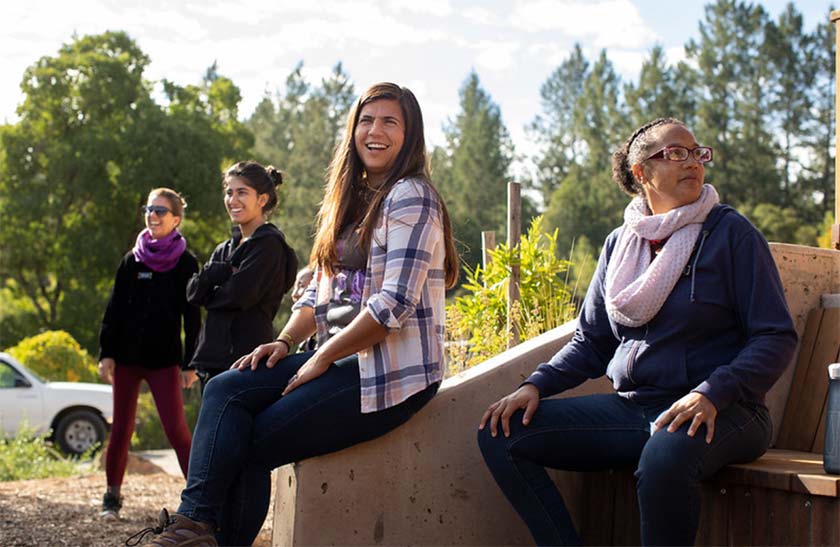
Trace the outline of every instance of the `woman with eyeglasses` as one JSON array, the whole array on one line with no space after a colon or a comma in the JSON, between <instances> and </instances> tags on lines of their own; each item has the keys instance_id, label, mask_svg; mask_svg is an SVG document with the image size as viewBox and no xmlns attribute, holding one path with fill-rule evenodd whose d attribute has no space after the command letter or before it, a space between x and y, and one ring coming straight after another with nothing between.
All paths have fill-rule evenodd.
<instances>
[{"instance_id":1,"label":"woman with eyeglasses","mask_svg":"<svg viewBox=\"0 0 840 547\"><path fill-rule=\"evenodd\" d=\"M137 403L141 381L146 381L152 393L167 438L175 451L183 473L186 478L191 444L190 431L185 417L181 389L190 387L196 380L195 372L186 366L191 360L200 326L200 311L186 301L186 284L198 268L198 263L194 255L186 249L186 240L178 229L181 222L186 204L178 193L168 188L158 188L151 191L143 209L146 227L137 237L134 248L124 256L119 266L101 326L100 337L99 376L113 386L113 420L106 455L107 490L104 496L101 515L104 519L117 519L122 505L121 486L127 463L129 445L134 428ZM181 335L183 325L184 343L182 348Z\"/></svg>"},{"instance_id":2,"label":"woman with eyeglasses","mask_svg":"<svg viewBox=\"0 0 840 547\"><path fill-rule=\"evenodd\" d=\"M776 267L765 239L746 218L720 202L714 187L704 183L705 164L713 158L712 148L699 146L690 130L678 119L657 119L637 129L613 156L613 179L633 198L625 210L623 225L608 235L582 308L575 335L549 362L541 364L515 391L490 405L479 422L478 443L491 473L540 546L582 544L559 492L544 467L581 471L627 466L635 468L643 545L693 545L700 515L699 483L729 463L750 461L762 455L770 444L772 424L763 398L790 361L797 341ZM560 399L545 399L605 374L611 379L616 393Z\"/></svg>"},{"instance_id":3,"label":"woman with eyeglasses","mask_svg":"<svg viewBox=\"0 0 840 547\"><path fill-rule=\"evenodd\" d=\"M187 301L208 310L191 365L198 371L203 391L207 381L229 368L235 360L255 347L274 339L273 321L284 295L290 290L295 280L298 262L295 253L286 241L282 232L268 219L278 203L277 189L283 182L282 173L272 166L264 167L255 161L241 161L228 168L223 175L224 205L234 225L231 238L219 244L208 261L187 285Z\"/></svg>"}]
</instances>

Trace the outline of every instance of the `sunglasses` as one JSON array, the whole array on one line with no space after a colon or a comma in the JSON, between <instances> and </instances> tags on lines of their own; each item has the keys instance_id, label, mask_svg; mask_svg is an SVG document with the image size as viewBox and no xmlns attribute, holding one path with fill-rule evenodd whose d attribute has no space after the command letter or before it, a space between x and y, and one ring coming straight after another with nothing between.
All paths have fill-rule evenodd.
<instances>
[{"instance_id":1,"label":"sunglasses","mask_svg":"<svg viewBox=\"0 0 840 547\"><path fill-rule=\"evenodd\" d=\"M154 213L159 217L161 217L173 211L165 206L159 205L145 205L140 208L144 214L149 215Z\"/></svg>"}]
</instances>

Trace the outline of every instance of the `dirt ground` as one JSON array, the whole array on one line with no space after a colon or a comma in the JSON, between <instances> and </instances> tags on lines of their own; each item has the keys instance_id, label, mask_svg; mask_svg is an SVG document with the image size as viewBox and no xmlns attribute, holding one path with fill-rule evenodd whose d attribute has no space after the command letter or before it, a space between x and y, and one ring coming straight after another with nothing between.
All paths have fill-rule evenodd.
<instances>
[{"instance_id":1,"label":"dirt ground","mask_svg":"<svg viewBox=\"0 0 840 547\"><path fill-rule=\"evenodd\" d=\"M76 477L7 482L0 482L0 546L60 546L103 547L122 546L127 538L141 529L156 525L158 512L164 507L172 510L177 505L184 479L159 472L148 474L127 474L123 487L124 502L120 521L105 523L98 518L105 482L104 471L99 472ZM254 546L266 547L270 545L271 525L270 514Z\"/></svg>"}]
</instances>

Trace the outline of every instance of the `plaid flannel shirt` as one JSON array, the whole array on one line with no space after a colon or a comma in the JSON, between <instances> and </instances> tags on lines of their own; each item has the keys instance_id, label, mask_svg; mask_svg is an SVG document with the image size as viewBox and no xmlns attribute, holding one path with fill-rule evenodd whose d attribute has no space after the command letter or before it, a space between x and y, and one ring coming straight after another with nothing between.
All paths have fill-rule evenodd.
<instances>
[{"instance_id":1,"label":"plaid flannel shirt","mask_svg":"<svg viewBox=\"0 0 840 547\"><path fill-rule=\"evenodd\" d=\"M361 388L361 411L365 413L379 411L396 405L432 384L442 380L444 367L443 341L445 312L445 278L444 265L445 251L440 203L435 192L424 180L414 178L398 181L383 201L380 218L374 231L368 256L362 305L389 333L383 341L359 352ZM313 307L319 344L325 342L328 335L326 317L332 283L331 278L318 268L308 289L293 308Z\"/></svg>"}]
</instances>

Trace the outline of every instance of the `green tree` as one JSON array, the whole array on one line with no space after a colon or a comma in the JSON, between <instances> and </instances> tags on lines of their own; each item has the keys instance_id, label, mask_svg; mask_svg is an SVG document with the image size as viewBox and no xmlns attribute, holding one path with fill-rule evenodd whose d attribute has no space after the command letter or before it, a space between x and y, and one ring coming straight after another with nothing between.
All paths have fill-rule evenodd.
<instances>
[{"instance_id":1,"label":"green tree","mask_svg":"<svg viewBox=\"0 0 840 547\"><path fill-rule=\"evenodd\" d=\"M20 121L0 131L0 218L5 219L0 241L3 306L19 306L24 299L40 329L67 329L87 348L93 350L101 314L120 256L130 248L142 221L138 210L151 187L168 185L182 191L190 203L189 218L195 227L221 203L218 183L221 166L251 147L250 136L236 119L237 90L229 80L219 77L200 86L179 87L168 83L164 86L170 102L164 109L150 98L151 84L142 77L149 59L124 32L111 32L74 39L53 56L43 57L26 70L21 85L25 98L18 110ZM201 230L183 228L193 248L203 249ZM19 314L14 318L17 325L25 323Z\"/></svg>"},{"instance_id":2,"label":"green tree","mask_svg":"<svg viewBox=\"0 0 840 547\"><path fill-rule=\"evenodd\" d=\"M765 42L763 49L771 63L770 78L770 112L769 117L779 140L778 147L780 152L782 189L785 199L784 203L788 206L800 201L794 189L796 182L795 172L801 170L799 143L812 106L809 90L813 87L816 74L816 64L807 58L812 53L811 46L812 36L804 32L802 16L792 4L788 4L785 11L780 15L778 23L768 22L766 26Z\"/></svg>"},{"instance_id":3,"label":"green tree","mask_svg":"<svg viewBox=\"0 0 840 547\"><path fill-rule=\"evenodd\" d=\"M583 235L591 242L601 243L609 232L621 223L621 215L627 199L611 178L611 155L629 130L625 118L620 90L620 79L603 50L585 78L583 93L575 105L574 120L582 139L584 154L572 165L551 196L545 214L547 227L559 229L558 252L563 256L567 256L575 239Z\"/></svg>"},{"instance_id":4,"label":"green tree","mask_svg":"<svg viewBox=\"0 0 840 547\"><path fill-rule=\"evenodd\" d=\"M579 44L575 44L569 58L563 61L540 87L541 111L527 128L529 135L541 146L541 151L535 159L537 170L532 186L541 192L544 206L548 204L554 191L568 174L571 166L582 161L585 149L580 127L575 118L575 113L584 93L584 87L589 70L589 63L585 58Z\"/></svg>"},{"instance_id":5,"label":"green tree","mask_svg":"<svg viewBox=\"0 0 840 547\"><path fill-rule=\"evenodd\" d=\"M699 77L704 89L698 101L698 124L696 131L697 139L715 148L716 156L713 169L707 171L708 182L713 183L721 194L722 199L733 204L751 206L763 202L783 204L779 174L775 164L776 154L765 116L771 107L770 96L765 87L769 77L768 63L757 61L765 58L763 46L768 17L762 6L730 0L719 0L705 7L705 20L699 23L700 39L690 41L686 48L689 59L697 64Z\"/></svg>"},{"instance_id":6,"label":"green tree","mask_svg":"<svg viewBox=\"0 0 840 547\"><path fill-rule=\"evenodd\" d=\"M694 88L687 88L684 82L693 80L690 67L684 63L676 68L668 66L663 48L658 45L651 50L649 58L643 62L637 83L628 83L623 87L631 129L642 125L653 119L663 117L675 117L689 123L694 107Z\"/></svg>"},{"instance_id":7,"label":"green tree","mask_svg":"<svg viewBox=\"0 0 840 547\"><path fill-rule=\"evenodd\" d=\"M308 261L317 210L323 195L326 172L334 150L342 136L349 109L355 97L354 87L341 63L337 63L328 77L315 86L306 81L302 72L303 64L299 63L286 79L285 94L274 99L265 96L247 123L256 136L256 155L259 160L273 164L284 172L285 180L277 222L297 252L302 264Z\"/></svg>"},{"instance_id":8,"label":"green tree","mask_svg":"<svg viewBox=\"0 0 840 547\"><path fill-rule=\"evenodd\" d=\"M510 168L513 156L513 146L498 107L480 83L478 75L474 71L469 74L460 90L460 112L444 127L447 143L446 152L439 150L433 153L435 180L447 204L452 220L454 234L459 244L459 254L465 263L472 266L480 263L482 255L481 232L492 230L497 231L497 241L503 241L501 235L506 233L507 184L510 180Z\"/></svg>"},{"instance_id":9,"label":"green tree","mask_svg":"<svg viewBox=\"0 0 840 547\"><path fill-rule=\"evenodd\" d=\"M817 223L827 214L832 214L835 196L835 144L834 140L835 124L835 66L836 32L833 24L826 16L812 34L812 47L811 54L805 58L815 66L814 83L811 89L811 100L812 108L803 128L802 141L813 159L803 166L801 186L802 193L813 201Z\"/></svg>"}]
</instances>

